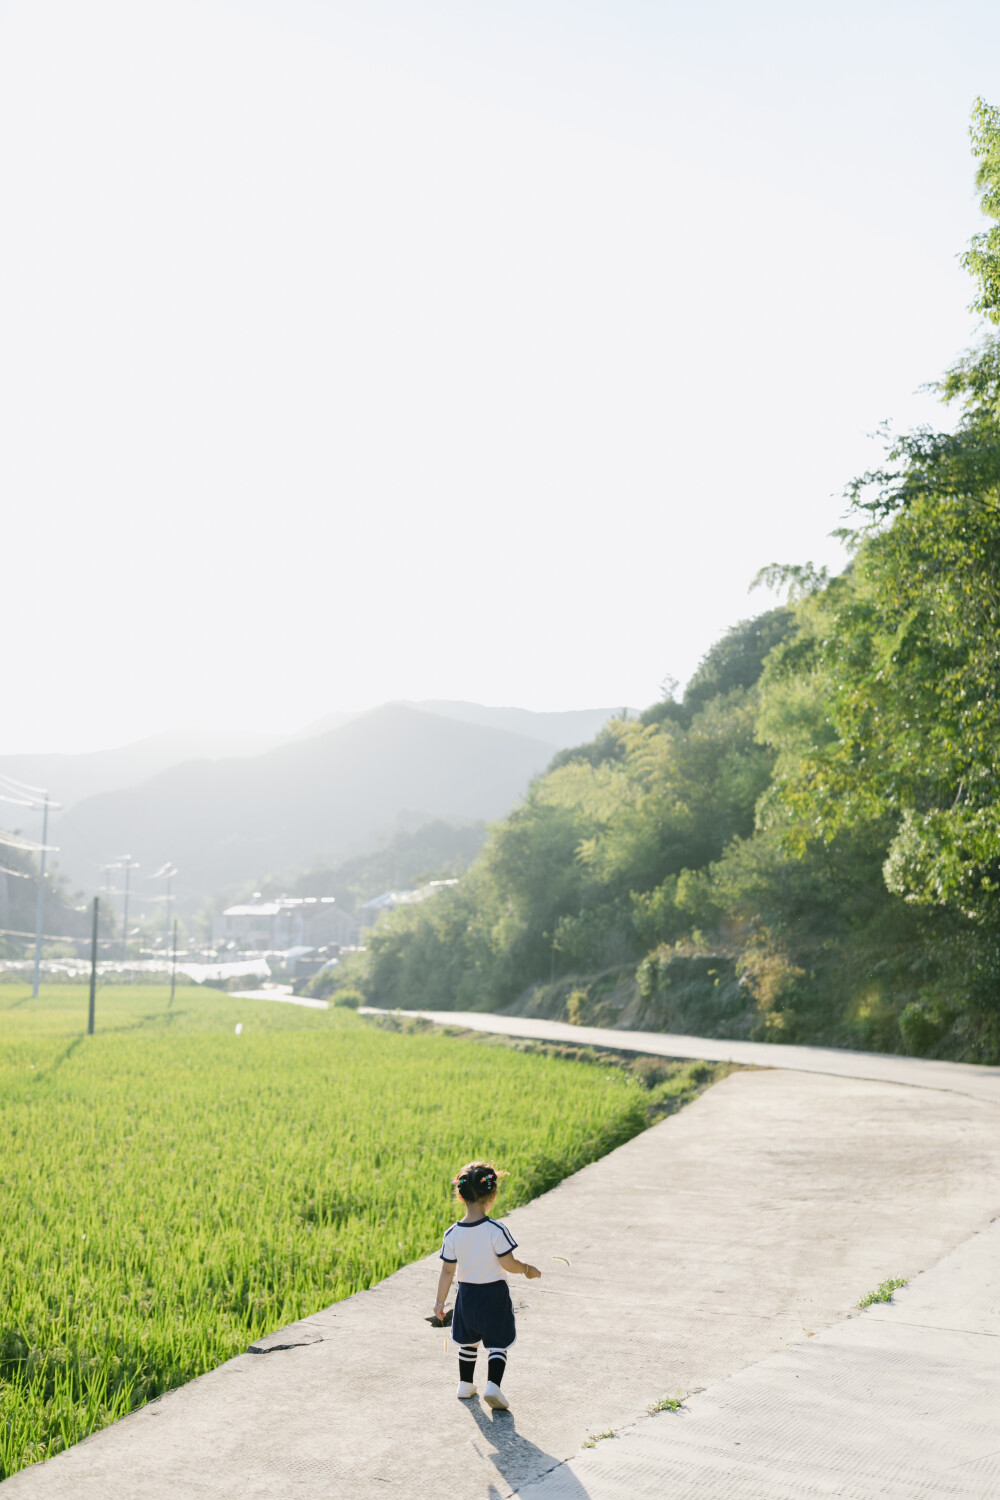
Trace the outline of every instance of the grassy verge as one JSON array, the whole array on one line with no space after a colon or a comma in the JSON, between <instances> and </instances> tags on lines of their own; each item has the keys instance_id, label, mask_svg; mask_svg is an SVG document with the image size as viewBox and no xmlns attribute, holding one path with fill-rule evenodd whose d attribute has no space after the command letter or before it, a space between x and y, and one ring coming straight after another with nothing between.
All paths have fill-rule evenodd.
<instances>
[{"instance_id":1,"label":"grassy verge","mask_svg":"<svg viewBox=\"0 0 1000 1500\"><path fill-rule=\"evenodd\" d=\"M603 1069L614 1068L639 1089L647 1124L653 1124L693 1101L704 1090L740 1068L737 1064L670 1058L607 1047L576 1045L521 1038L438 1024L404 1012L388 1012L368 1019L381 1029L412 1034L439 1032L491 1048L569 1061Z\"/></svg>"}]
</instances>

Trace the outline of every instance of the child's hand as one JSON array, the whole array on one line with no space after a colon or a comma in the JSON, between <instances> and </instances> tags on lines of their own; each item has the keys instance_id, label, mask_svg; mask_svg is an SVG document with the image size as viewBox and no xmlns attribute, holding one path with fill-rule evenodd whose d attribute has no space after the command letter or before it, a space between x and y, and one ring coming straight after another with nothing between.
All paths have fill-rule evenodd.
<instances>
[{"instance_id":1,"label":"child's hand","mask_svg":"<svg viewBox=\"0 0 1000 1500\"><path fill-rule=\"evenodd\" d=\"M434 1316L439 1320L443 1320L445 1309L444 1303L439 1301L434 1303Z\"/></svg>"},{"instance_id":2,"label":"child's hand","mask_svg":"<svg viewBox=\"0 0 1000 1500\"><path fill-rule=\"evenodd\" d=\"M539 1269L533 1265L526 1264L524 1273L527 1279L535 1279L540 1277L541 1273Z\"/></svg>"}]
</instances>

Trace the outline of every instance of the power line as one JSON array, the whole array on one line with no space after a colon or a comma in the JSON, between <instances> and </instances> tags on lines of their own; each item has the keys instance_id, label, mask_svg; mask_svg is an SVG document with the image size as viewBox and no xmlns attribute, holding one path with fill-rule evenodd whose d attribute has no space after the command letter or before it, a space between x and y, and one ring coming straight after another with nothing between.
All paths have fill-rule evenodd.
<instances>
[{"instance_id":1,"label":"power line","mask_svg":"<svg viewBox=\"0 0 1000 1500\"><path fill-rule=\"evenodd\" d=\"M138 901L142 902L155 903L165 902L169 899L163 895L150 895L140 894L131 889L128 896L131 902ZM111 896L124 896L126 891L105 886L100 893Z\"/></svg>"},{"instance_id":2,"label":"power line","mask_svg":"<svg viewBox=\"0 0 1000 1500\"><path fill-rule=\"evenodd\" d=\"M36 810L43 808L45 798L44 794L36 796L30 788L14 782L0 776L0 788L7 793L13 793L19 804L28 806ZM62 810L62 805L49 798L49 810Z\"/></svg>"},{"instance_id":3,"label":"power line","mask_svg":"<svg viewBox=\"0 0 1000 1500\"><path fill-rule=\"evenodd\" d=\"M47 796L47 790L30 784L24 783L10 776L6 773L0 772L0 782L7 784L22 792L35 793L40 797Z\"/></svg>"},{"instance_id":4,"label":"power line","mask_svg":"<svg viewBox=\"0 0 1000 1500\"><path fill-rule=\"evenodd\" d=\"M35 853L42 852L59 852L59 846L50 846L22 839L0 831L0 845L5 845L22 851Z\"/></svg>"},{"instance_id":5,"label":"power line","mask_svg":"<svg viewBox=\"0 0 1000 1500\"><path fill-rule=\"evenodd\" d=\"M83 941L82 936L58 935L44 934L44 941L50 941L69 942L73 943ZM34 939L36 935L34 932L25 932L6 929L0 929L0 936L9 936L30 939Z\"/></svg>"},{"instance_id":6,"label":"power line","mask_svg":"<svg viewBox=\"0 0 1000 1500\"><path fill-rule=\"evenodd\" d=\"M26 800L22 798L15 798L7 796L0 792L0 801L6 802L14 805L34 809L38 806L35 802Z\"/></svg>"}]
</instances>

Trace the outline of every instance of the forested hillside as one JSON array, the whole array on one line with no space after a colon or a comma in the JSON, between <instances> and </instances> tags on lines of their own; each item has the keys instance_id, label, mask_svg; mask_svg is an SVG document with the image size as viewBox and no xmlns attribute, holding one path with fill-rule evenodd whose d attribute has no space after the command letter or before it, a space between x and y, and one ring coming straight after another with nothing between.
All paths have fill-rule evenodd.
<instances>
[{"instance_id":1,"label":"forested hillside","mask_svg":"<svg viewBox=\"0 0 1000 1500\"><path fill-rule=\"evenodd\" d=\"M373 933L362 982L376 1004L530 1009L575 1020L1000 1060L1000 339L990 334L940 382L940 396L957 414L952 431L922 430L888 441L885 467L850 486L852 564L832 581L806 567L765 570L769 581L788 585L788 606L737 626L711 650L679 703L663 701L633 721L615 721L585 747L560 753L515 812L494 828L482 855L458 886L422 906L401 910ZM984 213L1000 221L1000 111L978 103L972 129ZM974 239L964 260L977 282L976 308L994 325L1000 323L1000 222Z\"/></svg>"},{"instance_id":2,"label":"forested hillside","mask_svg":"<svg viewBox=\"0 0 1000 1500\"><path fill-rule=\"evenodd\" d=\"M38 878L37 857L17 846L24 841L18 832L0 829L0 959L20 959L33 952L33 946L26 942L23 935L32 936L36 929ZM50 862L46 883L44 914L44 936L58 938L84 936L89 930L89 913L68 895L66 880L60 875L57 862ZM46 956L60 950L58 943L46 945Z\"/></svg>"},{"instance_id":3,"label":"forested hillside","mask_svg":"<svg viewBox=\"0 0 1000 1500\"><path fill-rule=\"evenodd\" d=\"M369 853L358 855L331 866L313 865L291 880L270 879L257 883L265 899L286 895L333 896L345 910L354 911L364 902L386 891L423 885L430 881L458 876L466 871L484 844L486 837L486 826L482 821L458 825L437 820L413 830L400 829L379 848Z\"/></svg>"}]
</instances>

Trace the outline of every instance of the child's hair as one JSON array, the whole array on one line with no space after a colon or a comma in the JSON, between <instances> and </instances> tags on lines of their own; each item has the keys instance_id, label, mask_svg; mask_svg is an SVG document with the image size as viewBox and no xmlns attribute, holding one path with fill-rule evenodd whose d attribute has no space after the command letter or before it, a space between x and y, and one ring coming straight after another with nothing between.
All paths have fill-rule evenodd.
<instances>
[{"instance_id":1,"label":"child's hair","mask_svg":"<svg viewBox=\"0 0 1000 1500\"><path fill-rule=\"evenodd\" d=\"M451 1182L458 1196L467 1203L474 1204L490 1199L498 1192L499 1179L509 1174L490 1163L476 1161L465 1165Z\"/></svg>"}]
</instances>

